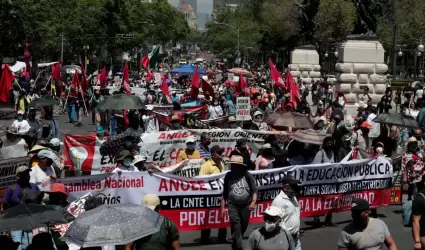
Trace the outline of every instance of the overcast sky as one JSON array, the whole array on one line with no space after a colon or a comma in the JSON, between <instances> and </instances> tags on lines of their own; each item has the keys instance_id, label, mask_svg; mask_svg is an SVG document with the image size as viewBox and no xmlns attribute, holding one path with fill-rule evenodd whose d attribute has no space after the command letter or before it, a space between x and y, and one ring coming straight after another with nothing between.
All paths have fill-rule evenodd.
<instances>
[{"instance_id":1,"label":"overcast sky","mask_svg":"<svg viewBox=\"0 0 425 250\"><path fill-rule=\"evenodd\" d=\"M197 0L197 12L204 13L206 13L211 14L212 10L212 4L213 0ZM178 6L179 0L168 0L170 4L171 4L174 6Z\"/></svg>"}]
</instances>

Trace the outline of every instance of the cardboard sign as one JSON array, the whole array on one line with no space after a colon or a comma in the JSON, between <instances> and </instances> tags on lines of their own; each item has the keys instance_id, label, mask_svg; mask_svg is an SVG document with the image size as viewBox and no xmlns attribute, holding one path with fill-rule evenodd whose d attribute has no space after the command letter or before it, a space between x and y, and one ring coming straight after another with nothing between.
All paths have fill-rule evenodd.
<instances>
[{"instance_id":1,"label":"cardboard sign","mask_svg":"<svg viewBox=\"0 0 425 250\"><path fill-rule=\"evenodd\" d=\"M155 73L154 76L156 84L157 83L161 83L161 74L159 73Z\"/></svg>"},{"instance_id":2,"label":"cardboard sign","mask_svg":"<svg viewBox=\"0 0 425 250\"><path fill-rule=\"evenodd\" d=\"M228 80L233 81L234 81L234 73L230 73L226 74L228 75Z\"/></svg>"},{"instance_id":3,"label":"cardboard sign","mask_svg":"<svg viewBox=\"0 0 425 250\"><path fill-rule=\"evenodd\" d=\"M251 107L250 105L250 101L249 97L237 97L236 106L236 120L240 121L244 121L251 120L250 111Z\"/></svg>"}]
</instances>

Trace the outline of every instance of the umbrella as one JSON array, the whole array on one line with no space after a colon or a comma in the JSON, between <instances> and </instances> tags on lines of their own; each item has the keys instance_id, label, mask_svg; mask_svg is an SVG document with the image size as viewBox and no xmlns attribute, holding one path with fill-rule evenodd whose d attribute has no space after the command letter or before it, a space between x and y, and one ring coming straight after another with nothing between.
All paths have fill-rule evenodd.
<instances>
[{"instance_id":1,"label":"umbrella","mask_svg":"<svg viewBox=\"0 0 425 250\"><path fill-rule=\"evenodd\" d=\"M21 204L14 207L8 209L1 213L0 214L0 231L28 230L43 227L69 223L70 222L75 219L72 215L68 213L65 209L58 206L49 206L37 204Z\"/></svg>"},{"instance_id":2,"label":"umbrella","mask_svg":"<svg viewBox=\"0 0 425 250\"><path fill-rule=\"evenodd\" d=\"M36 107L34 108L49 106L55 106L59 105L59 101L53 97L49 95L48 96L44 96L34 100L29 103L29 107Z\"/></svg>"},{"instance_id":3,"label":"umbrella","mask_svg":"<svg viewBox=\"0 0 425 250\"><path fill-rule=\"evenodd\" d=\"M251 77L253 76L252 73L245 69L241 68L233 68L229 70L228 71L235 74L239 74L241 73L245 76Z\"/></svg>"},{"instance_id":4,"label":"umbrella","mask_svg":"<svg viewBox=\"0 0 425 250\"><path fill-rule=\"evenodd\" d=\"M79 75L80 74L82 73L81 67L77 65L66 65L61 67L61 71L66 73L67 74L74 74L75 72L76 69Z\"/></svg>"},{"instance_id":5,"label":"umbrella","mask_svg":"<svg viewBox=\"0 0 425 250\"><path fill-rule=\"evenodd\" d=\"M163 217L154 211L145 206L130 204L115 204L113 205L103 205L99 207L81 214L71 225L63 237L64 240L82 247L88 247L112 245L123 245L158 232L163 221Z\"/></svg>"},{"instance_id":6,"label":"umbrella","mask_svg":"<svg viewBox=\"0 0 425 250\"><path fill-rule=\"evenodd\" d=\"M322 144L325 137L329 135L328 134L322 131L317 131L312 129L309 129L305 130L299 130L295 131L291 136L292 138L293 139L297 141L307 143L320 145Z\"/></svg>"},{"instance_id":7,"label":"umbrella","mask_svg":"<svg viewBox=\"0 0 425 250\"><path fill-rule=\"evenodd\" d=\"M312 122L309 118L304 115L298 113L292 112L277 112L270 114L267 118L266 123L271 126L274 127L282 127L301 128L310 128L314 127Z\"/></svg>"},{"instance_id":8,"label":"umbrella","mask_svg":"<svg viewBox=\"0 0 425 250\"><path fill-rule=\"evenodd\" d=\"M126 141L130 141L135 145L136 145L142 141L140 135L140 134L127 133L125 132L114 136L108 137L108 139L100 146L99 150L102 155L115 155L117 154L119 149L124 145Z\"/></svg>"},{"instance_id":9,"label":"umbrella","mask_svg":"<svg viewBox=\"0 0 425 250\"><path fill-rule=\"evenodd\" d=\"M417 122L413 117L400 113L396 113L392 114L381 114L372 121L381 124L394 125L402 127L413 128L419 128L419 126Z\"/></svg>"},{"instance_id":10,"label":"umbrella","mask_svg":"<svg viewBox=\"0 0 425 250\"><path fill-rule=\"evenodd\" d=\"M186 74L192 75L194 72L197 66L193 65L186 64L179 67L172 69L174 70L169 71L169 73L176 74ZM205 70L199 67L198 69L198 73L201 75L206 74Z\"/></svg>"},{"instance_id":11,"label":"umbrella","mask_svg":"<svg viewBox=\"0 0 425 250\"><path fill-rule=\"evenodd\" d=\"M130 109L135 110L144 109L144 105L140 97L134 95L120 94L116 94L118 95L109 96L102 102L99 105L99 109L102 110L119 110Z\"/></svg>"}]
</instances>

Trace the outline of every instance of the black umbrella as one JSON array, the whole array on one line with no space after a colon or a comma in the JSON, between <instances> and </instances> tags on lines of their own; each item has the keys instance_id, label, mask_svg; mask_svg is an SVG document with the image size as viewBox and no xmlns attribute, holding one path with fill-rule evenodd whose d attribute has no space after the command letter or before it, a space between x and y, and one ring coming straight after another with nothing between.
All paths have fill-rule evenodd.
<instances>
[{"instance_id":1,"label":"black umbrella","mask_svg":"<svg viewBox=\"0 0 425 250\"><path fill-rule=\"evenodd\" d=\"M8 209L0 213L0 231L28 230L43 227L64 224L68 223L75 219L71 214L66 211L66 209L58 206L43 205L35 204L21 204L14 207Z\"/></svg>"},{"instance_id":2,"label":"black umbrella","mask_svg":"<svg viewBox=\"0 0 425 250\"><path fill-rule=\"evenodd\" d=\"M122 110L127 109L132 110L130 109L136 110L143 109L146 107L145 106L140 98L140 97L134 95L118 94L117 95L109 96L102 102L100 103L98 108L101 110Z\"/></svg>"},{"instance_id":3,"label":"black umbrella","mask_svg":"<svg viewBox=\"0 0 425 250\"><path fill-rule=\"evenodd\" d=\"M58 100L53 97L49 95L48 96L44 96L34 100L29 103L29 107L34 107L36 108L48 106L54 106L59 105L59 100Z\"/></svg>"},{"instance_id":4,"label":"black umbrella","mask_svg":"<svg viewBox=\"0 0 425 250\"><path fill-rule=\"evenodd\" d=\"M374 122L382 124L392 125L409 128L419 128L419 126L417 122L413 117L399 113L396 113L392 114L381 114L373 120Z\"/></svg>"},{"instance_id":5,"label":"black umbrella","mask_svg":"<svg viewBox=\"0 0 425 250\"><path fill-rule=\"evenodd\" d=\"M99 150L102 155L115 155L119 153L118 151L121 149L132 150L128 148L123 148L127 145L127 141L131 142L132 146L136 145L142 141L140 135L141 134L129 133L124 133L126 132L113 136L109 137L108 138L100 147Z\"/></svg>"}]
</instances>

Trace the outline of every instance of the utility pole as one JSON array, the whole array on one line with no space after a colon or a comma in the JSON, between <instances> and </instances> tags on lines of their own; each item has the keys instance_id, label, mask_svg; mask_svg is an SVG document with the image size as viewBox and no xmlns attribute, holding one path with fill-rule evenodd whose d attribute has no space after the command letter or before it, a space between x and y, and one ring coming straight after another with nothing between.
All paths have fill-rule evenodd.
<instances>
[{"instance_id":1,"label":"utility pole","mask_svg":"<svg viewBox=\"0 0 425 250\"><path fill-rule=\"evenodd\" d=\"M60 59L62 64L63 64L63 55L64 41L64 34L62 31L61 36L61 55Z\"/></svg>"}]
</instances>

